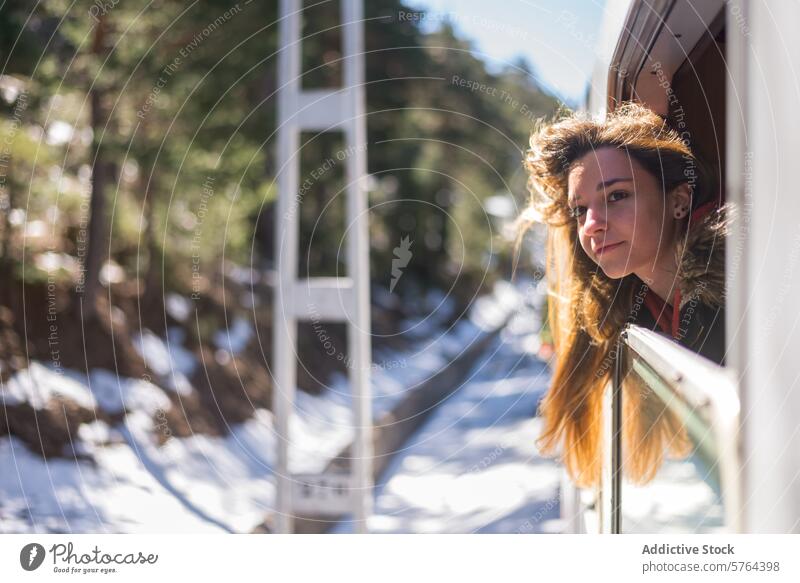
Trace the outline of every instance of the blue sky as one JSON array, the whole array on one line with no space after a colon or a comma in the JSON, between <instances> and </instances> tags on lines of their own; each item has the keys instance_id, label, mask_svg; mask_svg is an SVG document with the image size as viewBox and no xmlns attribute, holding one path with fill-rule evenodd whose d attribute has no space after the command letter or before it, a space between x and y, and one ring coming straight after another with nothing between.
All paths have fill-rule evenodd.
<instances>
[{"instance_id":1,"label":"blue sky","mask_svg":"<svg viewBox=\"0 0 800 583\"><path fill-rule=\"evenodd\" d=\"M410 8L429 11L430 19L424 23L427 28L435 28L445 19L452 22L461 36L475 41L475 50L485 54L479 55L493 68L498 68L523 54L533 66L537 74L537 81L561 97L574 104L581 100L590 77L595 57L595 47L603 17L604 0L406 0Z\"/></svg>"}]
</instances>

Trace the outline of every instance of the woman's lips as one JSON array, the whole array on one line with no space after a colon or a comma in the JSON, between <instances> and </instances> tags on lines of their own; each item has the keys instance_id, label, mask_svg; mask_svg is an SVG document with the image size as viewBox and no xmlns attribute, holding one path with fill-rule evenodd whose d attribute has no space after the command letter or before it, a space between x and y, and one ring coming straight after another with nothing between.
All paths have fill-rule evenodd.
<instances>
[{"instance_id":1,"label":"woman's lips","mask_svg":"<svg viewBox=\"0 0 800 583\"><path fill-rule=\"evenodd\" d=\"M615 244L606 245L597 249L594 253L599 256L600 255L612 250L618 247L624 243L624 240L623 242L613 243Z\"/></svg>"}]
</instances>

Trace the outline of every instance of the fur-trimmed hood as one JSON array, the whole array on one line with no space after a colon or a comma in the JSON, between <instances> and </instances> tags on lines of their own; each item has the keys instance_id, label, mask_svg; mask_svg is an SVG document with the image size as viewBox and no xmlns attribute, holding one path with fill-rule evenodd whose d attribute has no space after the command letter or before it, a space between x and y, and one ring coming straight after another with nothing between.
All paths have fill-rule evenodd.
<instances>
[{"instance_id":1,"label":"fur-trimmed hood","mask_svg":"<svg viewBox=\"0 0 800 583\"><path fill-rule=\"evenodd\" d=\"M726 349L725 320L725 241L733 215L733 208L729 203L718 207L711 203L693 211L687 234L676 248L678 268L676 297L673 303L677 303L678 310L667 304L649 289L644 298L646 309L638 311L636 324L671 335L673 339L695 352L719 364L724 364Z\"/></svg>"},{"instance_id":2,"label":"fur-trimmed hood","mask_svg":"<svg viewBox=\"0 0 800 583\"><path fill-rule=\"evenodd\" d=\"M683 310L686 305L693 301L702 303L710 307L724 307L725 295L725 242L733 216L733 206L729 203L718 207L714 206L700 207L693 212L687 236L679 242L676 250L677 256L680 297L679 309Z\"/></svg>"},{"instance_id":3,"label":"fur-trimmed hood","mask_svg":"<svg viewBox=\"0 0 800 583\"><path fill-rule=\"evenodd\" d=\"M732 205L726 204L719 207L710 203L693 211L687 233L676 249L678 268L676 297L673 302L678 304L677 310L665 302L643 284L645 290L644 303L646 309L638 311L635 323L650 329L661 331L691 350L719 364L724 364L726 349L725 320L725 240L734 216Z\"/></svg>"}]
</instances>

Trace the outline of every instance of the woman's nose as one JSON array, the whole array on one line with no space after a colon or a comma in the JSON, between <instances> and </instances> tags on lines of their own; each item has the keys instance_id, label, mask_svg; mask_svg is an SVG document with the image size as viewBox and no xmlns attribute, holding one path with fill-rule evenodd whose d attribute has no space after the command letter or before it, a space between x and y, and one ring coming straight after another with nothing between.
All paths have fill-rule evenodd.
<instances>
[{"instance_id":1,"label":"woman's nose","mask_svg":"<svg viewBox=\"0 0 800 583\"><path fill-rule=\"evenodd\" d=\"M586 234L591 235L606 230L606 218L604 210L591 207L586 210L586 215L583 227Z\"/></svg>"}]
</instances>

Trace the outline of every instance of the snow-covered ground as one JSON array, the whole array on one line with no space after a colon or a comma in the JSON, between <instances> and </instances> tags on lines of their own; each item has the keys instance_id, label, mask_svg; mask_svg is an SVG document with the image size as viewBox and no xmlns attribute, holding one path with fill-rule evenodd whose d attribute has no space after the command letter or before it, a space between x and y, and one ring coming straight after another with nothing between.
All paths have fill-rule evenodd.
<instances>
[{"instance_id":1,"label":"snow-covered ground","mask_svg":"<svg viewBox=\"0 0 800 583\"><path fill-rule=\"evenodd\" d=\"M725 532L725 520L723 502L718 488L713 487L708 470L694 453L685 459L667 459L651 483L642 486L623 481L622 492L622 530L626 533L706 533Z\"/></svg>"},{"instance_id":2,"label":"snow-covered ground","mask_svg":"<svg viewBox=\"0 0 800 583\"><path fill-rule=\"evenodd\" d=\"M36 362L0 387L0 405L27 401L40 409L53 394L74 401L87 408L101 408L110 412L128 409L124 423L112 428L100 420L80 427L71 449L91 459L41 459L13 437L0 437L0 532L250 532L274 509L274 484L272 472L275 441L271 411L257 409L250 420L234 427L224 439L199 434L189 438L171 438L162 446L157 445L157 431L161 431L159 414L169 403L161 389L142 380L119 378L109 371L94 370L89 377L68 371L63 374ZM442 329L443 316L409 323L419 333L418 344L409 352L377 354L373 376L373 412L376 418L388 411L415 386L434 374L484 333L535 296L534 287L500 283L491 295L475 303L468 317L450 329ZM353 433L346 379L340 378L320 397L298 392L291 434L290 468L294 473L318 472L351 441ZM197 363L182 346L182 337L171 333L168 343L145 331L134 342L150 365L178 394L193 390L187 380ZM535 340L534 322L511 324L504 346L530 347ZM234 353L249 332L234 322L230 333L219 336L219 344ZM533 401L517 408L519 431L532 429ZM502 370L496 380L510 392L505 398L516 402L525 380L503 382ZM532 441L519 432L520 450L531 451ZM493 383L484 370L474 387ZM494 444L492 429L481 438ZM449 432L435 439L450 440ZM529 406L526 420L521 411ZM474 412L481 419L483 408ZM508 452L518 448L509 443ZM439 301L433 296L426 303Z\"/></svg>"},{"instance_id":3,"label":"snow-covered ground","mask_svg":"<svg viewBox=\"0 0 800 583\"><path fill-rule=\"evenodd\" d=\"M559 488L561 469L553 460L539 457L534 442L540 429L540 420L533 415L549 381L549 373L544 364L525 350L535 341L536 315L523 308L516 315L464 383L407 442L390 464L377 488L374 512L367 525L370 532L393 533L514 533L557 532L562 528L559 518ZM351 532L353 524L345 520L336 530L341 533Z\"/></svg>"}]
</instances>

